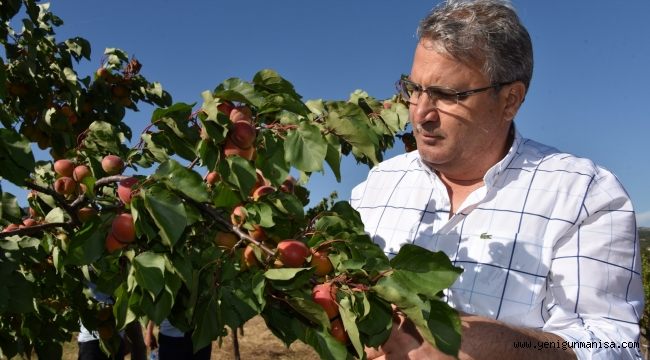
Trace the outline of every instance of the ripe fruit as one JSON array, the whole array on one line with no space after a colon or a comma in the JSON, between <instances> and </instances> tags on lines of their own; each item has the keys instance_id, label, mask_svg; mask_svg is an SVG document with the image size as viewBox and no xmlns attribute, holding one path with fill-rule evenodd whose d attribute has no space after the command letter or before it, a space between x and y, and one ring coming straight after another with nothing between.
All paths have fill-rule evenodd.
<instances>
[{"instance_id":1,"label":"ripe fruit","mask_svg":"<svg viewBox=\"0 0 650 360\"><path fill-rule=\"evenodd\" d=\"M231 215L231 222L233 225L237 225L239 226L243 225L246 221L247 216L247 212L244 206L238 205L240 206L235 207L232 212Z\"/></svg>"},{"instance_id":2,"label":"ripe fruit","mask_svg":"<svg viewBox=\"0 0 650 360\"><path fill-rule=\"evenodd\" d=\"M106 68L102 67L101 67L96 70L95 74L97 78L101 78L105 80L107 79L110 74L108 70Z\"/></svg>"},{"instance_id":3,"label":"ripe fruit","mask_svg":"<svg viewBox=\"0 0 650 360\"><path fill-rule=\"evenodd\" d=\"M340 342L344 344L348 344L349 338L346 332L342 322L341 319L336 319L331 322L331 325L330 332L335 339Z\"/></svg>"},{"instance_id":4,"label":"ripe fruit","mask_svg":"<svg viewBox=\"0 0 650 360\"><path fill-rule=\"evenodd\" d=\"M19 229L19 225L17 224L9 224L1 231L3 232L7 232Z\"/></svg>"},{"instance_id":5,"label":"ripe fruit","mask_svg":"<svg viewBox=\"0 0 650 360\"><path fill-rule=\"evenodd\" d=\"M29 227L37 225L38 223L37 221L31 218L27 218L23 220L23 226L25 227Z\"/></svg>"},{"instance_id":6,"label":"ripe fruit","mask_svg":"<svg viewBox=\"0 0 650 360\"><path fill-rule=\"evenodd\" d=\"M229 115L230 120L233 122L239 121L243 121L252 122L252 112L250 108L246 106L241 106L233 108Z\"/></svg>"},{"instance_id":7,"label":"ripe fruit","mask_svg":"<svg viewBox=\"0 0 650 360\"><path fill-rule=\"evenodd\" d=\"M275 188L269 185L263 185L254 190L252 197L254 201L257 201L262 197L268 194L275 192Z\"/></svg>"},{"instance_id":8,"label":"ripe fruit","mask_svg":"<svg viewBox=\"0 0 650 360\"><path fill-rule=\"evenodd\" d=\"M293 268L302 266L310 254L310 250L303 242L296 240L291 239L289 240L284 240L279 242L277 246L278 253L278 257L285 265L287 267Z\"/></svg>"},{"instance_id":9,"label":"ripe fruit","mask_svg":"<svg viewBox=\"0 0 650 360\"><path fill-rule=\"evenodd\" d=\"M254 143L256 136L256 131L254 126L250 123L246 121L239 120L234 123L229 131L228 136L236 146L242 149L249 149Z\"/></svg>"},{"instance_id":10,"label":"ripe fruit","mask_svg":"<svg viewBox=\"0 0 650 360\"><path fill-rule=\"evenodd\" d=\"M60 178L56 180L54 184L54 188L55 192L56 192L63 195L67 195L72 194L75 192L77 184L71 177L60 177Z\"/></svg>"},{"instance_id":11,"label":"ripe fruit","mask_svg":"<svg viewBox=\"0 0 650 360\"><path fill-rule=\"evenodd\" d=\"M113 235L109 233L106 238L105 243L105 247L108 252L111 253L122 248L126 246L126 244L119 242Z\"/></svg>"},{"instance_id":12,"label":"ripe fruit","mask_svg":"<svg viewBox=\"0 0 650 360\"><path fill-rule=\"evenodd\" d=\"M78 186L77 191L77 195L79 195L86 194L88 189L86 185L83 183L79 183Z\"/></svg>"},{"instance_id":13,"label":"ripe fruit","mask_svg":"<svg viewBox=\"0 0 650 360\"><path fill-rule=\"evenodd\" d=\"M318 251L314 249L311 249L312 256L310 261L310 265L315 268L315 275L320 276L325 276L333 271L333 266L330 260L327 255L327 251Z\"/></svg>"},{"instance_id":14,"label":"ripe fruit","mask_svg":"<svg viewBox=\"0 0 650 360\"><path fill-rule=\"evenodd\" d=\"M219 104L217 107L218 111L219 111L230 117L230 115L233 109L234 109L234 105L232 103L228 102L226 102Z\"/></svg>"},{"instance_id":15,"label":"ripe fruit","mask_svg":"<svg viewBox=\"0 0 650 360\"><path fill-rule=\"evenodd\" d=\"M239 147L228 137L224 145L224 155L227 156L236 156L234 155L240 156L248 160L252 160L255 155L255 148L251 146L251 147L247 149L243 149Z\"/></svg>"},{"instance_id":16,"label":"ripe fruit","mask_svg":"<svg viewBox=\"0 0 650 360\"><path fill-rule=\"evenodd\" d=\"M129 89L122 85L113 85L111 88L111 94L117 98L125 98L129 93Z\"/></svg>"},{"instance_id":17,"label":"ripe fruit","mask_svg":"<svg viewBox=\"0 0 650 360\"><path fill-rule=\"evenodd\" d=\"M251 237L257 241L262 242L263 242L269 239L266 233L262 227L257 224L253 226L253 230L249 230L248 232Z\"/></svg>"},{"instance_id":18,"label":"ripe fruit","mask_svg":"<svg viewBox=\"0 0 650 360\"><path fill-rule=\"evenodd\" d=\"M102 160L101 165L103 170L109 175L116 175L121 173L124 169L124 163L122 159L118 156L114 155L106 155Z\"/></svg>"},{"instance_id":19,"label":"ripe fruit","mask_svg":"<svg viewBox=\"0 0 650 360\"><path fill-rule=\"evenodd\" d=\"M294 191L296 179L289 175L283 182L280 186L280 191L287 193L293 193Z\"/></svg>"},{"instance_id":20,"label":"ripe fruit","mask_svg":"<svg viewBox=\"0 0 650 360\"><path fill-rule=\"evenodd\" d=\"M218 232L215 237L214 240L215 245L222 248L231 249L238 243L239 239L234 233L230 232Z\"/></svg>"},{"instance_id":21,"label":"ripe fruit","mask_svg":"<svg viewBox=\"0 0 650 360\"><path fill-rule=\"evenodd\" d=\"M56 160L53 167L55 172L59 175L63 177L72 177L75 166L73 162L67 159Z\"/></svg>"},{"instance_id":22,"label":"ripe fruit","mask_svg":"<svg viewBox=\"0 0 650 360\"><path fill-rule=\"evenodd\" d=\"M78 120L78 118L76 114L69 105L63 105L59 110L62 115L67 118L70 124L74 125Z\"/></svg>"},{"instance_id":23,"label":"ripe fruit","mask_svg":"<svg viewBox=\"0 0 650 360\"><path fill-rule=\"evenodd\" d=\"M138 181L138 179L134 177L129 177L129 178L122 180L118 183L117 192L119 199L125 204L130 204L132 196L132 188Z\"/></svg>"},{"instance_id":24,"label":"ripe fruit","mask_svg":"<svg viewBox=\"0 0 650 360\"><path fill-rule=\"evenodd\" d=\"M264 185L270 185L270 183L264 176L264 175L260 169L256 169L256 182L254 186L254 189L256 189Z\"/></svg>"},{"instance_id":25,"label":"ripe fruit","mask_svg":"<svg viewBox=\"0 0 650 360\"><path fill-rule=\"evenodd\" d=\"M336 298L337 286L332 283L328 283L317 284L312 290L312 300L321 306L325 311L329 319L335 318L339 313L338 303L337 305Z\"/></svg>"},{"instance_id":26,"label":"ripe fruit","mask_svg":"<svg viewBox=\"0 0 650 360\"><path fill-rule=\"evenodd\" d=\"M124 243L132 243L135 239L135 227L132 215L128 213L122 213L115 217L112 223L111 232L117 241Z\"/></svg>"},{"instance_id":27,"label":"ripe fruit","mask_svg":"<svg viewBox=\"0 0 650 360\"><path fill-rule=\"evenodd\" d=\"M72 176L75 181L80 182L86 177L91 175L91 171L89 167L85 165L79 165L74 168Z\"/></svg>"},{"instance_id":28,"label":"ripe fruit","mask_svg":"<svg viewBox=\"0 0 650 360\"><path fill-rule=\"evenodd\" d=\"M220 176L217 172L213 171L211 172L209 172L206 177L206 183L209 185L213 185L220 180Z\"/></svg>"},{"instance_id":29,"label":"ripe fruit","mask_svg":"<svg viewBox=\"0 0 650 360\"><path fill-rule=\"evenodd\" d=\"M245 270L250 268L257 267L259 264L259 260L256 258L254 246L250 244L246 246L246 247L242 253L242 259L241 266L242 270Z\"/></svg>"},{"instance_id":30,"label":"ripe fruit","mask_svg":"<svg viewBox=\"0 0 650 360\"><path fill-rule=\"evenodd\" d=\"M94 208L90 207L82 207L77 211L77 215L79 219L82 223L86 223L97 215L97 211Z\"/></svg>"}]
</instances>

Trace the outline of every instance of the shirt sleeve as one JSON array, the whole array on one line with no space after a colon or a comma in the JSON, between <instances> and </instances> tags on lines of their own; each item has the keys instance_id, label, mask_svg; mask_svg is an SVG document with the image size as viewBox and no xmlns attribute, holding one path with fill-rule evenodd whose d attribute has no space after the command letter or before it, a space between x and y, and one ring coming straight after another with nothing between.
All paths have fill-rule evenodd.
<instances>
[{"instance_id":1,"label":"shirt sleeve","mask_svg":"<svg viewBox=\"0 0 650 360\"><path fill-rule=\"evenodd\" d=\"M643 306L639 242L635 216L630 199L614 175L601 168L593 177L583 200L579 217L571 231L555 243L548 288L551 296L547 305L550 315L542 330L554 333L563 338L574 351L579 359L640 359L639 342L639 321Z\"/></svg>"}]
</instances>

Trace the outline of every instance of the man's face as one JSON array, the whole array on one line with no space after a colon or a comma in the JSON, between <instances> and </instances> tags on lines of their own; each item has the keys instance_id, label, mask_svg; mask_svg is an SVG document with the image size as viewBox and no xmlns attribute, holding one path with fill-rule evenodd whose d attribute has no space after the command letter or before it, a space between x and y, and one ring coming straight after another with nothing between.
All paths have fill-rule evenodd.
<instances>
[{"instance_id":1,"label":"man's face","mask_svg":"<svg viewBox=\"0 0 650 360\"><path fill-rule=\"evenodd\" d=\"M503 157L511 120L514 115L504 110L506 106L506 90L491 89L460 99L431 101L427 94L422 94L418 97L410 99L409 113L418 149L423 160L434 169L460 180L474 176L481 177L485 171ZM489 80L479 69L460 62L447 55L438 52L429 41L423 40L417 46L409 79L423 87L438 86L454 89L459 92L490 86Z\"/></svg>"}]
</instances>

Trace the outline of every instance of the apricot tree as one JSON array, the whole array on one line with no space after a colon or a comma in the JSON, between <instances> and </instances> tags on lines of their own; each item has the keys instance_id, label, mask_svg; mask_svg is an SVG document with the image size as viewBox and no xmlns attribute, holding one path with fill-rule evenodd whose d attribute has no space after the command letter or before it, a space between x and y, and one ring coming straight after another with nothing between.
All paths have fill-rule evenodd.
<instances>
[{"instance_id":1,"label":"apricot tree","mask_svg":"<svg viewBox=\"0 0 650 360\"><path fill-rule=\"evenodd\" d=\"M161 322L165 317L181 330L191 332L195 349L235 331L254 316L261 315L272 332L288 345L298 339L312 346L324 358L364 358L364 346L376 347L386 340L393 325L393 306L408 315L426 339L446 353L456 354L460 343L460 325L456 312L438 297L460 274L445 255L406 244L392 260L366 235L359 215L348 203L325 199L310 210L307 184L310 174L329 168L340 180L340 158L348 155L367 165L376 164L406 128L407 108L396 98L380 101L359 90L344 101L303 100L291 83L272 70L260 70L250 81L228 78L213 90L203 92L201 106L174 102L160 84L150 82L140 74L142 64L119 49L108 49L96 73L82 78L74 69L75 63L90 58L90 43L79 37L56 43L53 29L63 23L45 5L26 0L0 3L0 36L5 50L0 67L0 176L6 181L30 190L27 207L20 207L16 197L0 188L0 275L0 351L8 357L32 352L49 357L61 355L61 342L69 340L81 321L88 329L97 330L106 352L116 351L120 331L133 320ZM141 102L156 106L150 122L132 147L126 146L133 135L123 118ZM49 151L51 158L35 160L32 144ZM22 9L25 15L20 33L9 26ZM112 302L99 303L92 291L110 295Z\"/></svg>"}]
</instances>

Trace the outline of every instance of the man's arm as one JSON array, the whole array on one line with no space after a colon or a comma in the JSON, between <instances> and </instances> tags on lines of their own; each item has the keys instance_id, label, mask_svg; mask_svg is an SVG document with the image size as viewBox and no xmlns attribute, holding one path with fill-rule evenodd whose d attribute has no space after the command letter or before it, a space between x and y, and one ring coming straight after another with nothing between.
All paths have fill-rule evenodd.
<instances>
[{"instance_id":1,"label":"man's arm","mask_svg":"<svg viewBox=\"0 0 650 360\"><path fill-rule=\"evenodd\" d=\"M552 333L511 326L499 321L475 315L461 314L462 330L462 340L458 358L462 360L477 359L497 359L501 360L520 359L532 360L543 359L577 359L571 348L566 347L563 349L561 345L564 339ZM389 340L378 349L367 349L368 358L381 360L389 358L428 359L453 359L453 357L440 352L421 337L418 333L413 324L402 316L397 315Z\"/></svg>"}]
</instances>

